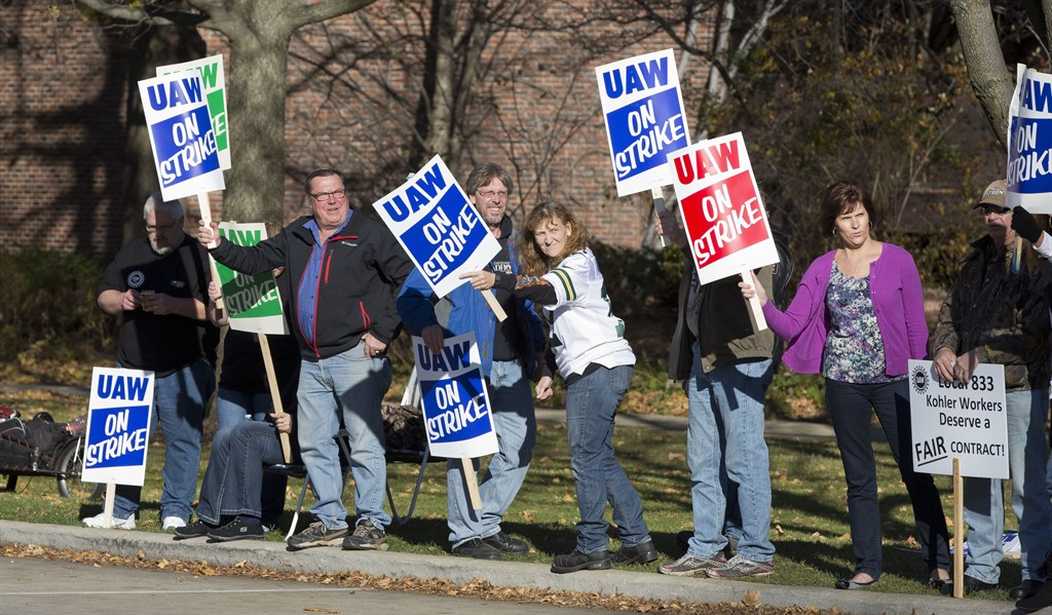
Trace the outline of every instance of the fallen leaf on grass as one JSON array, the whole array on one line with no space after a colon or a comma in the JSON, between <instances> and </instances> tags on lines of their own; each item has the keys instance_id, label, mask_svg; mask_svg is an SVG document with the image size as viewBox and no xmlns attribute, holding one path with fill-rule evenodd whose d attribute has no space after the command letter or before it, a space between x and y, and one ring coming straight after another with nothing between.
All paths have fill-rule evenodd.
<instances>
[{"instance_id":1,"label":"fallen leaf on grass","mask_svg":"<svg viewBox=\"0 0 1052 615\"><path fill-rule=\"evenodd\" d=\"M811 534L811 538L819 539L819 540L823 538L822 534L820 532L816 531Z\"/></svg>"},{"instance_id":2,"label":"fallen leaf on grass","mask_svg":"<svg viewBox=\"0 0 1052 615\"><path fill-rule=\"evenodd\" d=\"M782 535L785 533L780 524L775 524L774 528L775 530L778 535Z\"/></svg>"},{"instance_id":3,"label":"fallen leaf on grass","mask_svg":"<svg viewBox=\"0 0 1052 615\"><path fill-rule=\"evenodd\" d=\"M759 606L761 602L759 593L756 591L747 591L742 598L742 604L749 607L755 607Z\"/></svg>"}]
</instances>

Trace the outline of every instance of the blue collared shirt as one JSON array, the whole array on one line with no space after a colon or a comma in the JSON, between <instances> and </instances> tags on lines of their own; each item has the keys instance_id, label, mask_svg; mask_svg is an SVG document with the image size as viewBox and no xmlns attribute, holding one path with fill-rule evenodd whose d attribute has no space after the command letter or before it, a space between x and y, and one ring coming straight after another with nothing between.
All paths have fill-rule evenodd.
<instances>
[{"instance_id":1,"label":"blue collared shirt","mask_svg":"<svg viewBox=\"0 0 1052 615\"><path fill-rule=\"evenodd\" d=\"M317 304L323 264L327 241L322 241L320 229L315 220L311 219L303 226L311 232L315 242L301 279L297 293L297 321L305 341L316 351L316 330ZM337 235L347 227L354 212L349 210L345 219L341 225L330 237Z\"/></svg>"}]
</instances>

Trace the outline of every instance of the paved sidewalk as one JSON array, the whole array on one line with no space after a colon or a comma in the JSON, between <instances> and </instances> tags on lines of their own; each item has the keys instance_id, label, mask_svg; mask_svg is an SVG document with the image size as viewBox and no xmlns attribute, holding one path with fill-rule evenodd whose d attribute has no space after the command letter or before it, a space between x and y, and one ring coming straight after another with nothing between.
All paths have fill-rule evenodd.
<instances>
[{"instance_id":1,"label":"paved sidewalk","mask_svg":"<svg viewBox=\"0 0 1052 615\"><path fill-rule=\"evenodd\" d=\"M31 544L60 549L107 552L116 555L161 560L202 561L215 566L232 566L245 560L273 569L292 572L333 574L351 571L394 577L438 578L461 584L473 579L483 579L497 586L539 588L558 591L595 592L607 595L619 594L639 598L702 603L741 602L747 592L755 593L761 604L776 607L798 606L825 609L836 608L845 613L865 615L898 614L908 615L945 614L979 615L1010 612L1011 604L1004 601L963 600L927 595L881 593L868 591L839 591L833 589L674 577L616 570L555 575L549 572L547 565L521 562L494 562L454 557L388 552L349 552L331 548L318 548L292 553L286 551L282 543L254 541L209 544L200 539L176 542L167 534L138 531L104 530L65 526L7 521L0 521L0 544Z\"/></svg>"}]
</instances>

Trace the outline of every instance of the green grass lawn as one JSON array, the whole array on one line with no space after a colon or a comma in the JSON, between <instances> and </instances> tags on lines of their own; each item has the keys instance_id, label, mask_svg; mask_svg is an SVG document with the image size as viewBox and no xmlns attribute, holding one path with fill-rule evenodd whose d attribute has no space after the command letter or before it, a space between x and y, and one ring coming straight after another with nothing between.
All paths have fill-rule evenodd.
<instances>
[{"instance_id":1,"label":"green grass lawn","mask_svg":"<svg viewBox=\"0 0 1052 615\"><path fill-rule=\"evenodd\" d=\"M770 445L773 496L772 539L777 549L775 574L755 582L828 587L853 568L842 468L834 442L772 441ZM645 517L662 558L652 566L631 568L654 571L658 563L680 556L675 534L691 526L690 484L685 462L685 433L640 429L619 429L615 440L619 457L644 501ZM524 561L549 562L553 554L572 550L577 512L564 428L559 424L541 422L533 464L518 498L507 514L503 529L527 540L533 548ZM927 572L914 547L910 506L893 461L884 444L877 444L880 501L885 538L883 578L871 591L933 593L921 581ZM388 541L392 550L434 554L446 553L444 459L429 466L414 517L407 525L390 529ZM53 478L21 478L16 493L0 493L0 519L75 525L80 517L101 511L101 502L59 498ZM29 394L0 395L0 404L16 405L26 416L45 409L61 420L83 411L87 401L37 392ZM139 528L159 532L157 515L163 447L155 443L151 448ZM405 512L418 467L396 462L389 466L389 479L400 512ZM1003 587L1012 587L1020 580L1018 563L1004 563ZM953 513L947 478L937 477L946 513ZM293 506L300 484L293 479L288 486L287 507ZM1007 599L1007 592L984 592L979 598ZM345 487L345 500L352 499L352 485ZM281 540L275 532L268 539Z\"/></svg>"}]
</instances>

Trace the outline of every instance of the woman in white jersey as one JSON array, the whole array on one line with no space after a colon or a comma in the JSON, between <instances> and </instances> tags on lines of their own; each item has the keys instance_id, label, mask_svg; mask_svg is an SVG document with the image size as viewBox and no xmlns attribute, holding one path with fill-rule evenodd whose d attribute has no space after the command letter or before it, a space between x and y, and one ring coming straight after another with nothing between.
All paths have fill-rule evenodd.
<instances>
[{"instance_id":1,"label":"woman in white jersey","mask_svg":"<svg viewBox=\"0 0 1052 615\"><path fill-rule=\"evenodd\" d=\"M632 378L635 356L623 335L624 323L613 315L600 270L592 252L587 246L587 232L564 206L541 203L527 217L520 250L524 274L515 293L527 297L542 305L550 327L550 354L566 384L567 425L571 459L581 520L577 525L577 546L572 553L555 556L551 572L560 573L611 568L612 563L647 563L658 557L643 517L641 499L614 455L613 442L614 416ZM604 513L606 502L611 501L622 548L610 554ZM543 376L535 387L538 400L552 396L551 376Z\"/></svg>"}]
</instances>

